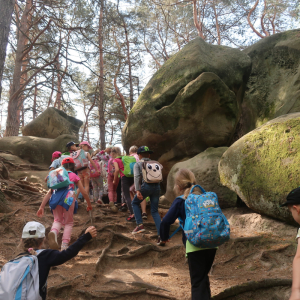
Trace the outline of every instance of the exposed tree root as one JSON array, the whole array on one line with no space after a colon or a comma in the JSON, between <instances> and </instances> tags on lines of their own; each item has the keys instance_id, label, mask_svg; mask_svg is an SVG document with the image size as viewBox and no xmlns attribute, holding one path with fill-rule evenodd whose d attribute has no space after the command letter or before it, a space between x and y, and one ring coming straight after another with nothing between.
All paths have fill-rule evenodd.
<instances>
[{"instance_id":1,"label":"exposed tree root","mask_svg":"<svg viewBox=\"0 0 300 300\"><path fill-rule=\"evenodd\" d=\"M146 293L150 295L153 295L154 296L163 298L172 300L176 300L177 299L168 295L157 292L152 291L150 290L146 290Z\"/></svg>"},{"instance_id":2,"label":"exposed tree root","mask_svg":"<svg viewBox=\"0 0 300 300\"><path fill-rule=\"evenodd\" d=\"M251 281L225 289L225 290L211 298L214 300L231 299L229 298L246 292L253 291L259 289L265 289L280 286L291 286L292 284L292 280L290 279L262 279L264 280L256 281Z\"/></svg>"},{"instance_id":3,"label":"exposed tree root","mask_svg":"<svg viewBox=\"0 0 300 300\"><path fill-rule=\"evenodd\" d=\"M102 252L97 261L96 266L96 272L99 272L101 267L102 262L104 258L106 252L107 252L111 245L113 240L113 238L112 238L108 246L102 250Z\"/></svg>"}]
</instances>

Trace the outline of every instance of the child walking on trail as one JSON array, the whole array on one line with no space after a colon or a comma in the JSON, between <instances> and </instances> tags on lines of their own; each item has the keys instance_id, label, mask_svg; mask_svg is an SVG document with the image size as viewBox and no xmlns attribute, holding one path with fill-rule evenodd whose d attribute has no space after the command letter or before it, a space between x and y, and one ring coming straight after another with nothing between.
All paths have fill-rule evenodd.
<instances>
[{"instance_id":1,"label":"child walking on trail","mask_svg":"<svg viewBox=\"0 0 300 300\"><path fill-rule=\"evenodd\" d=\"M29 293L28 289L30 289L30 295L35 294L35 297L31 295L30 300L45 300L47 295L47 280L49 273L51 267L58 266L63 264L76 256L86 243L97 236L97 232L96 228L92 226L86 229L85 233L80 237L67 249L61 252L49 249L41 250L44 249L45 228L41 223L32 221L24 226L22 234L23 253L19 254L12 263L23 260L23 257L29 257L26 255L33 255L32 259L34 258L38 263L38 274L37 283L35 282L31 285L25 283L26 295ZM11 289L12 287L17 288L17 286L3 283L7 278L5 271L7 266L10 262L2 268L1 274L4 273L0 280L0 299L18 299L12 296L16 291ZM30 282L33 278L28 278L32 273L30 272L25 279ZM18 276L18 274L9 273L8 276ZM14 266L19 266L22 264L14 264ZM17 267L14 271L18 272ZM38 290L33 291L34 287ZM11 268L7 268L7 270L12 270ZM23 276L22 272L21 276Z\"/></svg>"},{"instance_id":2,"label":"child walking on trail","mask_svg":"<svg viewBox=\"0 0 300 300\"><path fill-rule=\"evenodd\" d=\"M293 268L292 289L291 295L289 299L290 300L300 300L300 229L299 227L296 238L297 242L297 249L296 254L293 261ZM299 224L300 224L300 187L298 187L290 192L287 197L287 201L283 204L280 207L287 206L293 217L295 221Z\"/></svg>"},{"instance_id":3,"label":"child walking on trail","mask_svg":"<svg viewBox=\"0 0 300 300\"><path fill-rule=\"evenodd\" d=\"M93 190L93 202L96 203L96 202L99 203L103 204L102 198L103 196L103 180L101 172L101 168L104 168L102 164L101 163L101 167L99 163L98 157L95 156L92 158L96 165L98 169L96 171L95 169L91 170L91 178Z\"/></svg>"},{"instance_id":4,"label":"child walking on trail","mask_svg":"<svg viewBox=\"0 0 300 300\"><path fill-rule=\"evenodd\" d=\"M132 234L136 234L145 231L142 218L141 211L139 205L146 197L150 196L151 210L151 214L154 220L158 235L158 239L157 244L160 245L160 228L161 220L160 216L158 212L158 205L160 194L160 183L148 183L143 180L143 176L142 171L144 162L150 161L150 156L153 152L146 146L142 146L138 148L137 153L139 157L139 161L134 166L134 182L136 193L135 197L132 201L132 205L137 225L137 227L133 230Z\"/></svg>"},{"instance_id":5,"label":"child walking on trail","mask_svg":"<svg viewBox=\"0 0 300 300\"><path fill-rule=\"evenodd\" d=\"M121 155L121 152L119 147L113 147L111 150L111 157L108 162L108 194L110 203L118 204L117 203L117 189L119 182L119 178L117 174L116 176L116 169L117 163L114 162L114 161L116 157Z\"/></svg>"},{"instance_id":6,"label":"child walking on trail","mask_svg":"<svg viewBox=\"0 0 300 300\"><path fill-rule=\"evenodd\" d=\"M77 173L81 180L84 188L86 191L88 195L89 193L90 175L90 168L88 167L84 167L86 168L77 171ZM90 153L89 154L89 149L93 149L87 141L84 141L79 144L79 145L81 149L85 151L85 155L86 157L95 169L97 168L96 165L92 159ZM79 195L79 192L78 193Z\"/></svg>"},{"instance_id":7,"label":"child walking on trail","mask_svg":"<svg viewBox=\"0 0 300 300\"><path fill-rule=\"evenodd\" d=\"M56 190L50 189L44 198L37 213L37 216L42 217L44 214L44 209L48 201L54 217L54 221L51 229L48 235L49 245L51 249L59 250L59 246L57 242L57 236L62 226L64 226L64 230L62 239L61 250L67 249L69 244L72 230L73 226L73 214L77 212L78 204L75 197L74 185L76 185L79 189L88 204L87 211L93 210L90 201L89 196L83 186L79 177L75 173L71 172L74 171L74 162L72 158L68 157L63 159L62 165L68 172L69 178L74 184L70 184L66 190L66 192L64 188Z\"/></svg>"},{"instance_id":8,"label":"child walking on trail","mask_svg":"<svg viewBox=\"0 0 300 300\"><path fill-rule=\"evenodd\" d=\"M208 274L210 270L214 260L217 248L207 249L203 249L195 246L188 241L183 231L182 232L182 240L185 247L188 260L191 283L192 300L207 300L211 299L211 294ZM184 225L186 217L185 206L185 200L189 194L191 189L196 183L194 174L189 169L180 169L177 173L175 179L175 185L174 189L177 195L177 196L184 195L176 198L161 223L160 232L161 243L165 243L168 241L169 237L170 226L175 222L177 218L180 218ZM197 194L201 194L200 188L196 187L193 193Z\"/></svg>"},{"instance_id":9,"label":"child walking on trail","mask_svg":"<svg viewBox=\"0 0 300 300\"><path fill-rule=\"evenodd\" d=\"M124 165L122 160L121 151L119 147L115 147L111 150L114 155L114 164L115 170L114 181L118 179L119 174L121 178L121 184L122 188L123 196L126 202L128 208L130 212L130 215L125 219L130 222L135 220L134 214L131 202L130 187L134 184L134 180L133 177L126 177L124 174Z\"/></svg>"},{"instance_id":10,"label":"child walking on trail","mask_svg":"<svg viewBox=\"0 0 300 300\"><path fill-rule=\"evenodd\" d=\"M137 163L139 161L139 157L137 153L138 147L136 146L131 146L129 149L129 156L133 156L136 160ZM146 206L146 200L144 199L140 204L142 211L142 217L143 219L147 219ZM131 200L132 201L136 193L134 183L130 186L129 192L130 190L130 194ZM119 209L122 211L127 211L127 205L125 204L126 209L123 208L123 206Z\"/></svg>"}]
</instances>

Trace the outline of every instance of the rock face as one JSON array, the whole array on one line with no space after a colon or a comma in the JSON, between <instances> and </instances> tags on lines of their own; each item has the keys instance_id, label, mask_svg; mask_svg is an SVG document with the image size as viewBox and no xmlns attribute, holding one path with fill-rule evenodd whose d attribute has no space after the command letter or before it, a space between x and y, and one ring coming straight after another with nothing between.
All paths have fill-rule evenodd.
<instances>
[{"instance_id":1,"label":"rock face","mask_svg":"<svg viewBox=\"0 0 300 300\"><path fill-rule=\"evenodd\" d=\"M293 223L293 218L286 208L280 208L279 205L285 202L287 194L293 189L299 186L300 178L300 169L299 165L300 157L300 113L291 113L293 114L284 115L268 122L260 127L244 136L232 145L223 155L219 164L219 171L221 183L228 187L233 191L237 193L247 206L260 213L291 223Z\"/></svg>"},{"instance_id":2,"label":"rock face","mask_svg":"<svg viewBox=\"0 0 300 300\"><path fill-rule=\"evenodd\" d=\"M261 40L243 51L246 54L252 59L252 69L250 77L248 81L245 95L243 103L243 108L242 125L244 134L270 120L284 114L300 111L300 70L299 66L300 62L300 29L276 34Z\"/></svg>"},{"instance_id":3,"label":"rock face","mask_svg":"<svg viewBox=\"0 0 300 300\"><path fill-rule=\"evenodd\" d=\"M176 196L173 190L175 182L175 176L178 170L182 168L186 168L190 170L195 174L196 180L206 191L212 191L218 194L219 203L222 208L235 207L237 199L237 195L229 189L221 185L218 170L218 164L221 157L228 147L220 147L218 148L208 148L203 152L188 160L181 162L175 164L169 173L167 181L167 190L165 195L160 198L160 205L166 206L170 206L176 197Z\"/></svg>"},{"instance_id":4,"label":"rock face","mask_svg":"<svg viewBox=\"0 0 300 300\"><path fill-rule=\"evenodd\" d=\"M25 159L32 163L37 164L45 164L50 165L51 161L52 153L56 151L66 152L66 144L71 141L77 142L76 137L71 135L61 135L55 139L49 139L30 136L21 137L23 136L5 137L0 139L0 149L4 151L9 151L23 159Z\"/></svg>"},{"instance_id":5,"label":"rock face","mask_svg":"<svg viewBox=\"0 0 300 300\"><path fill-rule=\"evenodd\" d=\"M138 146L145 145L154 150L153 158L158 159L164 166L164 174L168 173L169 169L177 162L190 158L210 147L225 146L229 144L240 116L240 103L242 99L246 82L250 73L251 61L247 55L238 50L223 46L209 45L200 38L196 38L166 62L152 78L143 91L130 113L127 121L123 129L123 143L125 150L134 144Z\"/></svg>"},{"instance_id":6,"label":"rock face","mask_svg":"<svg viewBox=\"0 0 300 300\"><path fill-rule=\"evenodd\" d=\"M74 135L78 138L78 134L79 130L83 123L82 121L68 115L62 111L55 108L48 108L35 119L25 126L22 129L23 136L33 136L54 139L61 135L65 134Z\"/></svg>"}]
</instances>

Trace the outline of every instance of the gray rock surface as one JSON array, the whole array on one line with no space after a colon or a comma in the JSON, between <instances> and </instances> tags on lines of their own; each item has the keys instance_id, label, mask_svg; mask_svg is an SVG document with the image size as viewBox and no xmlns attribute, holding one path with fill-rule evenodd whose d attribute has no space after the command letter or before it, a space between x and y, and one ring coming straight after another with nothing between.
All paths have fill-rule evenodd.
<instances>
[{"instance_id":1,"label":"gray rock surface","mask_svg":"<svg viewBox=\"0 0 300 300\"><path fill-rule=\"evenodd\" d=\"M79 130L83 123L82 121L68 115L62 111L52 107L48 108L36 118L28 124L22 128L23 136L33 136L54 139L61 135L65 134L74 135L78 138L78 134Z\"/></svg>"},{"instance_id":2,"label":"gray rock surface","mask_svg":"<svg viewBox=\"0 0 300 300\"><path fill-rule=\"evenodd\" d=\"M218 197L220 206L223 208L233 207L236 205L237 197L236 193L232 192L229 188L223 186L220 181L218 170L218 165L219 161L223 154L229 147L220 147L218 148L208 148L203 152L188 160L181 162L175 164L172 168L168 175L167 183L167 187L166 194L160 198L160 205L169 207L172 203L176 197L174 191L175 177L178 170L182 168L186 168L190 170L194 173L196 178L196 182L202 186L206 191L212 191L216 193Z\"/></svg>"}]
</instances>

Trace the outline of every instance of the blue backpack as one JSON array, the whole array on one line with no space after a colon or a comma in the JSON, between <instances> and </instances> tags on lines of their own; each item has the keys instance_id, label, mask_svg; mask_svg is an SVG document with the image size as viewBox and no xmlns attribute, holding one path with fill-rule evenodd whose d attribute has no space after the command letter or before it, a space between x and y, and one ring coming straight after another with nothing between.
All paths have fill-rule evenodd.
<instances>
[{"instance_id":1,"label":"blue backpack","mask_svg":"<svg viewBox=\"0 0 300 300\"><path fill-rule=\"evenodd\" d=\"M185 201L185 207L186 217L185 224L183 228L186 237L190 243L197 247L204 248L214 248L219 246L230 239L230 226L219 205L217 195L213 192L206 192L200 185L196 185L191 189L190 193ZM199 195L193 194L194 187L200 188L203 194ZM171 235L173 236L178 230L177 230ZM181 226L182 228L182 221Z\"/></svg>"}]
</instances>

